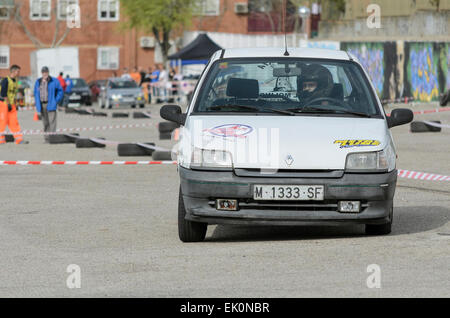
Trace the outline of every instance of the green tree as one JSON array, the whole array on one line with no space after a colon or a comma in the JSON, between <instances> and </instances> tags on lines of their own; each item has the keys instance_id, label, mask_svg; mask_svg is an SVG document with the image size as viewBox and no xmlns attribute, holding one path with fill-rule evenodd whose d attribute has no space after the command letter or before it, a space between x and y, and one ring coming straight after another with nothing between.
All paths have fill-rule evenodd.
<instances>
[{"instance_id":1,"label":"green tree","mask_svg":"<svg viewBox=\"0 0 450 318\"><path fill-rule=\"evenodd\" d=\"M167 62L168 53L171 46L170 40L173 35L173 31L185 27L190 23L193 13L198 8L199 0L121 0L121 5L127 20L124 24L126 28L133 28L153 34L161 49L164 62Z\"/></svg>"}]
</instances>

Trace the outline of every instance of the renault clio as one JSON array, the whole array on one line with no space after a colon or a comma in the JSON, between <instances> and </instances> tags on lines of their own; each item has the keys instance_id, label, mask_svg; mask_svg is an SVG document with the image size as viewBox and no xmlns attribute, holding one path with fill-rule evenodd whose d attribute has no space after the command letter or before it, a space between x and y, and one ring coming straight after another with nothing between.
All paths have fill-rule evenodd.
<instances>
[{"instance_id":1,"label":"renault clio","mask_svg":"<svg viewBox=\"0 0 450 318\"><path fill-rule=\"evenodd\" d=\"M279 225L329 225L364 224L366 233L370 235L390 234L393 217L393 202L397 179L396 152L390 128L411 122L414 114L409 109L395 109L388 118L366 72L356 58L347 52L315 49L233 49L217 51L211 58L202 75L186 112L176 105L168 105L161 108L161 117L181 125L177 157L180 180L178 211L179 237L184 242L196 242L204 240L208 224Z\"/></svg>"}]
</instances>

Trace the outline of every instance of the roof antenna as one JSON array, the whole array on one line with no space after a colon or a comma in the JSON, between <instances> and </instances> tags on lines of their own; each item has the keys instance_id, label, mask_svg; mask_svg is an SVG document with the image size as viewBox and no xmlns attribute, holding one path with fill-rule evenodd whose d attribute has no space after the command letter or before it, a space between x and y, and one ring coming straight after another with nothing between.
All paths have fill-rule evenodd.
<instances>
[{"instance_id":1,"label":"roof antenna","mask_svg":"<svg viewBox=\"0 0 450 318\"><path fill-rule=\"evenodd\" d=\"M284 0L283 3L283 9L282 22L284 30L285 46L285 51L284 56L290 56L289 52L288 51L287 38L286 21L286 12L287 8L286 1L288 0Z\"/></svg>"}]
</instances>

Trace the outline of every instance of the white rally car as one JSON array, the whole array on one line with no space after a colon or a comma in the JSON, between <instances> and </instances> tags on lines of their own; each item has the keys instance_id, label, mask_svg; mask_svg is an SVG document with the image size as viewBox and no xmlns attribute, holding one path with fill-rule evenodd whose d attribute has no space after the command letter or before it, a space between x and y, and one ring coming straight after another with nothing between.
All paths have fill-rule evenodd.
<instances>
[{"instance_id":1,"label":"white rally car","mask_svg":"<svg viewBox=\"0 0 450 318\"><path fill-rule=\"evenodd\" d=\"M186 113L179 106L168 105L161 108L161 117L182 125L178 150L178 163L181 182L179 197L179 237L184 242L204 241L208 224L301 225L308 224L366 224L366 234L390 234L393 217L393 201L397 177L395 148L389 128L408 123L413 120L413 113L407 109L396 109L387 117L366 72L356 58L347 52L315 49L272 49L238 49L222 50L215 53L205 68Z\"/></svg>"}]
</instances>

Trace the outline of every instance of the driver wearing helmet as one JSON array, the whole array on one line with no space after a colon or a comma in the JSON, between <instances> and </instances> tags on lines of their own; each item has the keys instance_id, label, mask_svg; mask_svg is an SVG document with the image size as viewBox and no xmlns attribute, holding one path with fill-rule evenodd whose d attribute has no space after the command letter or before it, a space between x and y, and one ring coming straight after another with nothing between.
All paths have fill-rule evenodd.
<instances>
[{"instance_id":1,"label":"driver wearing helmet","mask_svg":"<svg viewBox=\"0 0 450 318\"><path fill-rule=\"evenodd\" d=\"M298 82L298 95L300 102L304 105L308 105L313 101L319 98L330 97L334 87L332 74L326 67L316 64L312 64L307 66L302 69L302 76L299 77ZM318 101L317 105L318 104L326 105L328 103L325 101Z\"/></svg>"}]
</instances>

